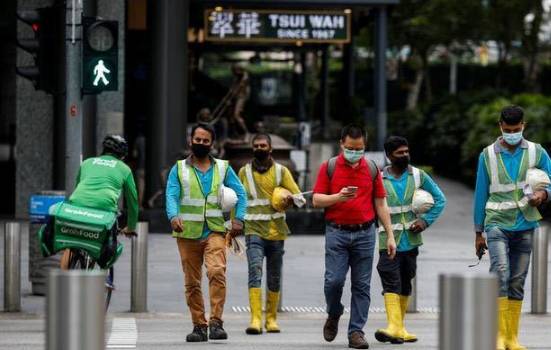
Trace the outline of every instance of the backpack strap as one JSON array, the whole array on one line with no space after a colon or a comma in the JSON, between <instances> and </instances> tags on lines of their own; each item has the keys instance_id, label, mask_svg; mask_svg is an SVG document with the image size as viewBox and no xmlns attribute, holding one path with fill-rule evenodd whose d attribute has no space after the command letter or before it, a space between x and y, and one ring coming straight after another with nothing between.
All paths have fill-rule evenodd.
<instances>
[{"instance_id":1,"label":"backpack strap","mask_svg":"<svg viewBox=\"0 0 551 350\"><path fill-rule=\"evenodd\" d=\"M376 179L379 172L378 166L376 164L373 160L369 159L367 162L369 170L373 183L374 183ZM327 162L327 174L330 180L331 180L334 173L335 172L337 157L331 157Z\"/></svg>"},{"instance_id":2,"label":"backpack strap","mask_svg":"<svg viewBox=\"0 0 551 350\"><path fill-rule=\"evenodd\" d=\"M336 156L331 158L327 161L327 174L330 181L335 171L337 158Z\"/></svg>"},{"instance_id":3,"label":"backpack strap","mask_svg":"<svg viewBox=\"0 0 551 350\"><path fill-rule=\"evenodd\" d=\"M378 167L374 161L370 159L367 160L367 161L370 174L372 178L373 184L375 183L379 171Z\"/></svg>"}]
</instances>

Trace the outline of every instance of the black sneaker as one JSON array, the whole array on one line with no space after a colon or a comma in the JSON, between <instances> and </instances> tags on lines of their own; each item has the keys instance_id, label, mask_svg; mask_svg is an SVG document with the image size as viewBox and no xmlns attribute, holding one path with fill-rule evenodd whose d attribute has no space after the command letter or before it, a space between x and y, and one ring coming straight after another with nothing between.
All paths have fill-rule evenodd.
<instances>
[{"instance_id":1,"label":"black sneaker","mask_svg":"<svg viewBox=\"0 0 551 350\"><path fill-rule=\"evenodd\" d=\"M207 332L207 326L194 326L192 333L188 334L186 338L186 342L204 342L208 341Z\"/></svg>"},{"instance_id":2,"label":"black sneaker","mask_svg":"<svg viewBox=\"0 0 551 350\"><path fill-rule=\"evenodd\" d=\"M214 340L224 340L228 338L228 336L226 332L223 328L223 322L221 321L211 321L209 325L209 339Z\"/></svg>"}]
</instances>

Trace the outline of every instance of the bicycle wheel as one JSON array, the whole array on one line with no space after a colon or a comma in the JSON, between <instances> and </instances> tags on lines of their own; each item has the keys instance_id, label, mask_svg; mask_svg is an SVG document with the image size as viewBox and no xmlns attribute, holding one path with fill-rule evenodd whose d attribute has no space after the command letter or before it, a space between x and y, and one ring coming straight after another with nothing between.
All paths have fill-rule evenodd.
<instances>
[{"instance_id":1,"label":"bicycle wheel","mask_svg":"<svg viewBox=\"0 0 551 350\"><path fill-rule=\"evenodd\" d=\"M84 270L88 270L101 269L92 258L85 252L79 249L70 249L69 265L69 269L75 270L80 269ZM112 267L107 271L107 279L105 285L105 310L107 311L110 303L113 287L112 288L113 283L114 271Z\"/></svg>"}]
</instances>

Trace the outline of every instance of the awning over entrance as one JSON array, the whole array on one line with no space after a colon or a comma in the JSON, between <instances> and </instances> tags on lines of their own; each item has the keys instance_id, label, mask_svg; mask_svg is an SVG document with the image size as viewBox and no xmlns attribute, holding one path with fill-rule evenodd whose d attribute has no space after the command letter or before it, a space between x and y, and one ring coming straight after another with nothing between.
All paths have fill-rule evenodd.
<instances>
[{"instance_id":1,"label":"awning over entrance","mask_svg":"<svg viewBox=\"0 0 551 350\"><path fill-rule=\"evenodd\" d=\"M188 92L188 52L189 48L187 34L189 28L205 28L205 20L209 20L204 10L217 10L221 12L225 9L238 12L243 9L254 10L259 13L263 10L316 11L342 11L351 17L352 27L355 20L354 14L358 12L365 14L366 9L375 22L374 43L374 69L373 88L374 94L373 107L377 121L377 148L382 149L386 132L387 115L386 108L386 82L385 55L387 48L387 6L399 4L399 0L275 0L271 1L245 0L191 0L187 1L177 0L155 0L150 2L152 11L153 57L153 110L154 122L150 124L150 140L152 147L148 160L149 181L155 183L159 181L156 175L167 162L168 156L185 147L186 140L185 133L187 120ZM274 39L254 42L238 38L234 42L212 40L193 44L214 46L222 50L233 45L239 46L252 45L271 47L275 45L295 45L289 42L277 43L273 32L263 32L263 39ZM322 85L327 85L328 57L326 51L322 58ZM325 86L323 96L322 120L328 119L328 90ZM305 32L289 31L286 35L301 35L306 36ZM308 38L328 34L319 32L313 34L310 30ZM305 45L319 45L313 40L303 40ZM337 40L343 37L344 32L334 33ZM319 41L326 47L331 41ZM341 43L347 43L351 36L347 36Z\"/></svg>"}]
</instances>

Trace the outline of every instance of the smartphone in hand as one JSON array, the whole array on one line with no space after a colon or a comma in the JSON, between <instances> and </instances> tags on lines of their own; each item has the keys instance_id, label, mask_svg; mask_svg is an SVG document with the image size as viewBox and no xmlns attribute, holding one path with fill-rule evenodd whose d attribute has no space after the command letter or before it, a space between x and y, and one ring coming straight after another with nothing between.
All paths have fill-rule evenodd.
<instances>
[{"instance_id":1,"label":"smartphone in hand","mask_svg":"<svg viewBox=\"0 0 551 350\"><path fill-rule=\"evenodd\" d=\"M358 188L357 186L347 186L347 188L348 192L353 193L357 192Z\"/></svg>"}]
</instances>

